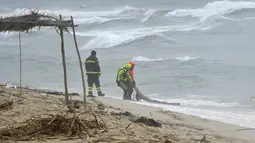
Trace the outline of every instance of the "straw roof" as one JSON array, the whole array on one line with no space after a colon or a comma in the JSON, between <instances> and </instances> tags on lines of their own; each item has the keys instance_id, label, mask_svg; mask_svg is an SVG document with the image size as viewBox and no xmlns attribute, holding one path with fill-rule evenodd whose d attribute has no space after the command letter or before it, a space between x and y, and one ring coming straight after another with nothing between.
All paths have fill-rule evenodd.
<instances>
[{"instance_id":1,"label":"straw roof","mask_svg":"<svg viewBox=\"0 0 255 143\"><path fill-rule=\"evenodd\" d=\"M48 27L46 26L54 27L58 28L59 27L63 28L65 31L69 31L67 29L68 27L72 27L73 25L71 20L62 20L62 21L57 18L53 16L48 15L39 13L38 11L33 11L31 10L28 14L17 16L13 16L2 18L0 18L0 32L4 32L17 31L23 32L25 31L27 32L32 29L36 27ZM78 25L74 25L75 27Z\"/></svg>"}]
</instances>

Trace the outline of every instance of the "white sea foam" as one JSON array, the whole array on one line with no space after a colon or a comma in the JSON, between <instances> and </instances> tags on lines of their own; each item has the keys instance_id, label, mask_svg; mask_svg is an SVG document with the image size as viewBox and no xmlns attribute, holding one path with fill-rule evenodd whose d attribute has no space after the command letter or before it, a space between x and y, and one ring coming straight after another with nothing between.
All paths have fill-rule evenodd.
<instances>
[{"instance_id":1,"label":"white sea foam","mask_svg":"<svg viewBox=\"0 0 255 143\"><path fill-rule=\"evenodd\" d=\"M189 31L193 30L197 28L196 25L174 25L172 26L165 26L153 27L134 29L119 30L105 31L95 31L81 32L77 32L78 37L79 36L84 36L95 37L82 47L82 49L102 48L109 48L129 43L136 40L142 39L149 36L159 36L165 38L166 38L170 41L176 42L176 40L172 38L165 36L161 33L171 31Z\"/></svg>"},{"instance_id":2,"label":"white sea foam","mask_svg":"<svg viewBox=\"0 0 255 143\"><path fill-rule=\"evenodd\" d=\"M132 61L141 61L150 62L157 61L168 60L168 58L160 58L150 59L146 57L140 56L136 56L138 57L133 57Z\"/></svg>"},{"instance_id":3,"label":"white sea foam","mask_svg":"<svg viewBox=\"0 0 255 143\"><path fill-rule=\"evenodd\" d=\"M180 106L170 106L157 104L153 104L145 102L135 102L133 103L139 104L152 106L156 107L160 107L166 110L168 110L186 114L188 115L192 115L208 119L219 121L221 122L234 124L242 126L251 128L252 126L254 129L255 125L255 115L251 113L252 114L246 113L234 113L230 112L218 111L202 109L190 108L186 107L182 107L182 103Z\"/></svg>"},{"instance_id":4,"label":"white sea foam","mask_svg":"<svg viewBox=\"0 0 255 143\"><path fill-rule=\"evenodd\" d=\"M76 11L64 9L54 10L44 9L40 9L41 14L42 13L49 14L53 14L58 16L60 13L64 18L65 19L70 19L70 16L73 16L76 24L85 24L98 23L102 23L113 20L132 19L134 18L135 14L135 13L139 13L141 11L145 11L145 9L141 9L126 5L126 6L107 11L86 11L83 9ZM15 9L11 12L7 13L3 13L1 14L3 17L17 15L22 15L26 14L30 12L30 10L35 10L37 9L18 8L16 9Z\"/></svg>"},{"instance_id":5,"label":"white sea foam","mask_svg":"<svg viewBox=\"0 0 255 143\"><path fill-rule=\"evenodd\" d=\"M166 16L174 16L181 17L185 16L200 17L207 17L211 15L223 15L230 14L239 10L248 9L254 9L255 7L255 2L241 1L229 1L223 0L225 1L217 1L206 4L203 8L191 9L178 9L170 12L165 15Z\"/></svg>"},{"instance_id":6,"label":"white sea foam","mask_svg":"<svg viewBox=\"0 0 255 143\"><path fill-rule=\"evenodd\" d=\"M156 12L158 11L154 9L151 9L147 11L147 13L146 11L144 15L147 16L139 22L141 22L141 23L145 22Z\"/></svg>"},{"instance_id":7,"label":"white sea foam","mask_svg":"<svg viewBox=\"0 0 255 143\"><path fill-rule=\"evenodd\" d=\"M175 60L183 61L183 62L196 59L199 57L191 57L187 56L181 57L165 58L149 58L142 56L136 56L135 58L134 56L132 60L134 61L147 62L149 62L160 61L172 59Z\"/></svg>"}]
</instances>

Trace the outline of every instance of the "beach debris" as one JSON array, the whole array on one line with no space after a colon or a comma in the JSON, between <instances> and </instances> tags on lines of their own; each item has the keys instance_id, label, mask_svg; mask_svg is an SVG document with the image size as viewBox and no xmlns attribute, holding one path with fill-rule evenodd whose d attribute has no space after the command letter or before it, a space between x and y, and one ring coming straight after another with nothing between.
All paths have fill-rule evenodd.
<instances>
[{"instance_id":1,"label":"beach debris","mask_svg":"<svg viewBox=\"0 0 255 143\"><path fill-rule=\"evenodd\" d=\"M255 128L246 128L242 129L239 129L235 131L244 131L251 130L255 130Z\"/></svg>"},{"instance_id":2,"label":"beach debris","mask_svg":"<svg viewBox=\"0 0 255 143\"><path fill-rule=\"evenodd\" d=\"M2 102L1 100L0 106L0 110L2 110L11 109L13 106L13 100L9 101L11 100L3 100Z\"/></svg>"},{"instance_id":3,"label":"beach debris","mask_svg":"<svg viewBox=\"0 0 255 143\"><path fill-rule=\"evenodd\" d=\"M123 115L124 116L134 117L136 116L132 114L132 113L127 111L123 112L112 112L114 111L110 112L111 115L115 115L119 116Z\"/></svg>"},{"instance_id":4,"label":"beach debris","mask_svg":"<svg viewBox=\"0 0 255 143\"><path fill-rule=\"evenodd\" d=\"M41 96L49 96L45 93L40 93Z\"/></svg>"},{"instance_id":5,"label":"beach debris","mask_svg":"<svg viewBox=\"0 0 255 143\"><path fill-rule=\"evenodd\" d=\"M98 110L104 110L105 109L105 105L101 103L99 103L98 106Z\"/></svg>"},{"instance_id":6,"label":"beach debris","mask_svg":"<svg viewBox=\"0 0 255 143\"><path fill-rule=\"evenodd\" d=\"M5 83L4 86L5 84L5 88L15 88L16 90L17 86L15 84L11 83Z\"/></svg>"},{"instance_id":7,"label":"beach debris","mask_svg":"<svg viewBox=\"0 0 255 143\"><path fill-rule=\"evenodd\" d=\"M204 135L200 142L201 143L206 140L206 136Z\"/></svg>"},{"instance_id":8,"label":"beach debris","mask_svg":"<svg viewBox=\"0 0 255 143\"><path fill-rule=\"evenodd\" d=\"M27 89L29 91L37 92L43 95L44 94L56 95L60 95L60 96L65 94L62 92L52 90L46 89L34 89L28 88L24 88L22 89ZM75 93L70 93L67 95L72 96L81 96L79 94L74 92Z\"/></svg>"},{"instance_id":9,"label":"beach debris","mask_svg":"<svg viewBox=\"0 0 255 143\"><path fill-rule=\"evenodd\" d=\"M80 108L83 104L83 102L81 101L75 100L70 101L72 102L72 104L73 108L77 109L81 109Z\"/></svg>"},{"instance_id":10,"label":"beach debris","mask_svg":"<svg viewBox=\"0 0 255 143\"><path fill-rule=\"evenodd\" d=\"M64 95L64 93L63 92L51 91L47 91L43 93L54 95ZM79 96L79 94L77 93L70 93L67 95L72 96Z\"/></svg>"},{"instance_id":11,"label":"beach debris","mask_svg":"<svg viewBox=\"0 0 255 143\"><path fill-rule=\"evenodd\" d=\"M93 118L92 119L87 118L83 118L78 115L74 114L58 114L54 115L50 115L46 117L40 117L29 119L15 127L13 126L7 127L0 130L0 140L5 140L26 141L33 140L50 137L52 136L59 135L71 137L72 136L78 136L82 138L84 136L93 136L91 135L100 133L100 130L105 128L105 124Z\"/></svg>"},{"instance_id":12,"label":"beach debris","mask_svg":"<svg viewBox=\"0 0 255 143\"><path fill-rule=\"evenodd\" d=\"M153 100L141 93L139 89L135 86L134 89L135 89L137 93L136 96L138 96L139 100L143 99L145 101L152 103L157 103L161 104L172 105L178 106L181 104L179 103L171 103L163 101Z\"/></svg>"},{"instance_id":13,"label":"beach debris","mask_svg":"<svg viewBox=\"0 0 255 143\"><path fill-rule=\"evenodd\" d=\"M161 123L156 121L153 119L142 116L141 117L134 121L132 122L141 123L142 123L148 126L160 127L161 129L162 125Z\"/></svg>"},{"instance_id":14,"label":"beach debris","mask_svg":"<svg viewBox=\"0 0 255 143\"><path fill-rule=\"evenodd\" d=\"M126 126L126 130L130 127L132 123L130 123Z\"/></svg>"}]
</instances>

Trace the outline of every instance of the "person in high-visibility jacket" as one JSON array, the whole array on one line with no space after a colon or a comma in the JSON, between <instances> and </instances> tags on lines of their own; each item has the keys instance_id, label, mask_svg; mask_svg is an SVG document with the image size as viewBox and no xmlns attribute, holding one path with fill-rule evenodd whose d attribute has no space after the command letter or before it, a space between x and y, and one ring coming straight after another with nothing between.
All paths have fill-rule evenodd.
<instances>
[{"instance_id":1,"label":"person in high-visibility jacket","mask_svg":"<svg viewBox=\"0 0 255 143\"><path fill-rule=\"evenodd\" d=\"M88 86L88 97L96 97L93 94L93 85L95 84L97 90L98 96L102 96L106 95L102 93L101 90L99 78L100 74L101 76L101 71L98 59L96 56L96 51L93 50L91 53L91 55L86 59L85 63L86 71Z\"/></svg>"},{"instance_id":2,"label":"person in high-visibility jacket","mask_svg":"<svg viewBox=\"0 0 255 143\"><path fill-rule=\"evenodd\" d=\"M134 85L135 87L135 82L132 78L129 72L130 72L132 66L130 66L132 65L128 63L126 64L125 65L125 66L118 69L117 77L116 81L117 85L121 87L124 92L123 99L124 100L132 100L131 94L132 96Z\"/></svg>"}]
</instances>

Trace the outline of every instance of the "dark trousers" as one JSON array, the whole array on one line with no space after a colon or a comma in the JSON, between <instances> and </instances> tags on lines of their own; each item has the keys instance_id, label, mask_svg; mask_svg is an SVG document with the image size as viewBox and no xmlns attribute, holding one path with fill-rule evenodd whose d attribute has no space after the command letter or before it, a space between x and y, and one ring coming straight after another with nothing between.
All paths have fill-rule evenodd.
<instances>
[{"instance_id":1,"label":"dark trousers","mask_svg":"<svg viewBox=\"0 0 255 143\"><path fill-rule=\"evenodd\" d=\"M132 97L131 96L133 92L133 87L129 82L125 82L121 81L120 84L120 86L123 90L124 91L123 100L132 100Z\"/></svg>"},{"instance_id":2,"label":"dark trousers","mask_svg":"<svg viewBox=\"0 0 255 143\"><path fill-rule=\"evenodd\" d=\"M100 75L94 74L89 74L87 75L88 87L88 95L93 95L93 85L95 84L97 91L98 95L101 95L102 94L100 85L99 76Z\"/></svg>"}]
</instances>

